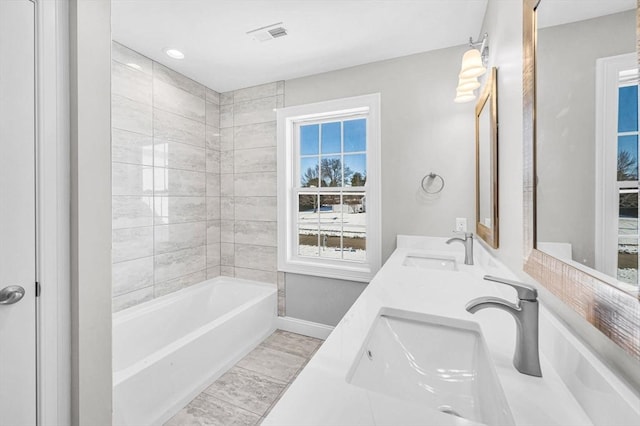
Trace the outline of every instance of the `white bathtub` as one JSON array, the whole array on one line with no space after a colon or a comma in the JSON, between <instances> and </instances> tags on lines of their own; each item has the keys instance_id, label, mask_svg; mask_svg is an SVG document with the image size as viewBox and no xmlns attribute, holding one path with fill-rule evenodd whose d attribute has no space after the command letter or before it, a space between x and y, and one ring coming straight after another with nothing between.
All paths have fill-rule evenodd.
<instances>
[{"instance_id":1,"label":"white bathtub","mask_svg":"<svg viewBox=\"0 0 640 426\"><path fill-rule=\"evenodd\" d=\"M271 285L225 277L218 277L174 293L114 314L113 321L113 424L118 426L131 425L136 426L162 424L274 331L277 308L277 290Z\"/></svg>"}]
</instances>

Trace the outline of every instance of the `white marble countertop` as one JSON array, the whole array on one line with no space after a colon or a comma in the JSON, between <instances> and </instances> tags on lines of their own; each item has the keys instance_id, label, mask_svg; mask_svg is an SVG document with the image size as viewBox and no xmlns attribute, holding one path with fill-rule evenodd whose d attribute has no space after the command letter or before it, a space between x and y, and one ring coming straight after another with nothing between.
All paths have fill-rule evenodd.
<instances>
[{"instance_id":1,"label":"white marble countertop","mask_svg":"<svg viewBox=\"0 0 640 426\"><path fill-rule=\"evenodd\" d=\"M541 347L542 379L521 374L512 365L516 333L514 320L508 313L495 309L484 310L472 315L465 310L466 303L474 298L484 296L497 296L516 302L515 291L507 287L483 280L482 275L489 274L509 278L516 278L506 268L491 258L479 244L475 245L475 266L463 265L464 252L461 244L445 245L445 238L413 237L398 236L398 247L312 359L263 422L264 426L305 425L470 425L476 423L360 388L347 382L346 377L361 348L371 326L382 306L479 322L516 425L591 425L592 423L546 358ZM402 262L406 255L414 253L446 254L455 256L458 263L458 271L442 271L403 266Z\"/></svg>"}]
</instances>

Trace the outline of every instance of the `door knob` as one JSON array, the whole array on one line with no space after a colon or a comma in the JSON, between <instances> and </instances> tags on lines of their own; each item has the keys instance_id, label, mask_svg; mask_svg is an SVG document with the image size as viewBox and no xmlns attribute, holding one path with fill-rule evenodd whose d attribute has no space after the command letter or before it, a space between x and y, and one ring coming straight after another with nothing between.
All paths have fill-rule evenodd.
<instances>
[{"instance_id":1,"label":"door knob","mask_svg":"<svg viewBox=\"0 0 640 426\"><path fill-rule=\"evenodd\" d=\"M25 290L22 286L13 285L3 288L5 289L0 290L0 305L8 305L16 303L22 299L25 293Z\"/></svg>"}]
</instances>

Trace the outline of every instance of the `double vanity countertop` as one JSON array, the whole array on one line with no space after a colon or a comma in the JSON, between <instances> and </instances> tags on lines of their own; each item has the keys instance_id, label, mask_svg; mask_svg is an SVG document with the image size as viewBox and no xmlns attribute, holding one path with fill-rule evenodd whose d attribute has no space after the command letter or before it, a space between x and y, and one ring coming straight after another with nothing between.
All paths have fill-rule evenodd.
<instances>
[{"instance_id":1,"label":"double vanity countertop","mask_svg":"<svg viewBox=\"0 0 640 426\"><path fill-rule=\"evenodd\" d=\"M499 297L517 303L516 292L509 287L483 280L485 274L514 279L514 275L476 243L476 266L463 265L464 251L460 245L445 245L445 238L398 236L398 247L264 421L264 426L305 425L473 425L479 423L406 400L366 389L350 382L354 365L363 355L363 345L382 309L414 312L478 323L514 421L515 425L592 425L591 421L545 356L543 346L540 355L543 378L522 375L513 366L516 327L514 319L509 313L495 309L486 309L471 315L464 308L471 299L487 296ZM421 256L426 255L455 257L458 269L453 271L402 265L407 256Z\"/></svg>"}]
</instances>

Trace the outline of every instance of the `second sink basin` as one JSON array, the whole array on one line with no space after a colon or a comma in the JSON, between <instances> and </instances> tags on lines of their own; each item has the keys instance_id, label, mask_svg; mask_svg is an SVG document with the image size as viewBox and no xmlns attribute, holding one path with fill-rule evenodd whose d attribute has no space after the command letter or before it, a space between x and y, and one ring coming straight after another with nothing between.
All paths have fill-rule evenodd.
<instances>
[{"instance_id":1,"label":"second sink basin","mask_svg":"<svg viewBox=\"0 0 640 426\"><path fill-rule=\"evenodd\" d=\"M383 308L374 322L361 350L350 370L346 380L350 383L366 389L410 402L471 421L491 425L512 425L514 422L478 325L473 322L388 308Z\"/></svg>"},{"instance_id":2,"label":"second sink basin","mask_svg":"<svg viewBox=\"0 0 640 426\"><path fill-rule=\"evenodd\" d=\"M415 254L407 254L402 264L403 266L407 266L428 269L456 271L457 269L457 264L454 257L441 256L437 255Z\"/></svg>"}]
</instances>

